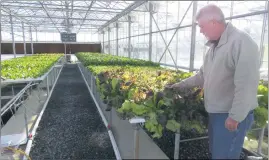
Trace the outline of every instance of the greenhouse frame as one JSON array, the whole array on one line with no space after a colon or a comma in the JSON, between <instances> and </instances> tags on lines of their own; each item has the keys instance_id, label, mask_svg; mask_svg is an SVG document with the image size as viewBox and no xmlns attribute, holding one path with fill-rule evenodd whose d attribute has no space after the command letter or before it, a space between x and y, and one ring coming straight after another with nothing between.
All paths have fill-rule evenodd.
<instances>
[{"instance_id":1,"label":"greenhouse frame","mask_svg":"<svg viewBox=\"0 0 269 160\"><path fill-rule=\"evenodd\" d=\"M226 22L231 22L234 26L250 35L258 46L261 54L260 63L260 82L258 90L259 108L253 112L256 119L254 125L245 138L241 158L250 159L254 157L268 159L268 35L268 1L131 1L103 0L95 1L75 0L49 1L33 0L29 1L21 0L0 0L1 11L0 18L1 88L1 152L0 159L106 159L207 159L211 157L208 148L208 129L205 124L207 117L197 119L206 112L194 107L203 106L203 98L199 97L203 91L198 89L192 90L187 94L201 93L194 99L186 99L184 107L191 106L189 110L185 108L173 110L173 118L169 118L171 109L167 109L172 103L167 101L166 92L162 89L167 81L181 80L195 74L203 64L208 47L204 44L208 41L201 32L195 18L200 9L209 4L214 4L221 8L225 16ZM155 97L160 92L165 94L160 106ZM169 111L164 123L158 119ZM194 118L190 120L182 119L184 114ZM154 109L139 109L151 104ZM149 92L154 92L152 99L148 97ZM161 105L168 107L160 109Z\"/></svg>"}]
</instances>

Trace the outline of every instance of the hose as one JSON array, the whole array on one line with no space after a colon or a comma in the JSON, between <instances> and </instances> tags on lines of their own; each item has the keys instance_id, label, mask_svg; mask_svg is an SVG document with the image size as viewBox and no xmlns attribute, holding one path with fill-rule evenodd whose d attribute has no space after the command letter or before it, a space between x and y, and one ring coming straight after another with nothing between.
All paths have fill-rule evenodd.
<instances>
[{"instance_id":1,"label":"hose","mask_svg":"<svg viewBox=\"0 0 269 160\"><path fill-rule=\"evenodd\" d=\"M19 149L15 149L10 147L4 147L6 148L13 151L15 154L16 152L22 154L26 156L28 160L31 160L30 156L29 156L23 151Z\"/></svg>"}]
</instances>

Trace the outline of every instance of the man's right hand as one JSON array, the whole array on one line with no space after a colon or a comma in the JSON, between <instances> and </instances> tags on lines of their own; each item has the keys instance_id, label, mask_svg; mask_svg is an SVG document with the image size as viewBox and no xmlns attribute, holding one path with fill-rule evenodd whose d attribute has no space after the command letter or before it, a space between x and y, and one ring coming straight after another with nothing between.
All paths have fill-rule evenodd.
<instances>
[{"instance_id":1,"label":"man's right hand","mask_svg":"<svg viewBox=\"0 0 269 160\"><path fill-rule=\"evenodd\" d=\"M183 82L178 82L180 83L176 83L172 85L167 84L166 86L165 84L165 88L170 89L179 90L187 88L186 87L185 83Z\"/></svg>"}]
</instances>

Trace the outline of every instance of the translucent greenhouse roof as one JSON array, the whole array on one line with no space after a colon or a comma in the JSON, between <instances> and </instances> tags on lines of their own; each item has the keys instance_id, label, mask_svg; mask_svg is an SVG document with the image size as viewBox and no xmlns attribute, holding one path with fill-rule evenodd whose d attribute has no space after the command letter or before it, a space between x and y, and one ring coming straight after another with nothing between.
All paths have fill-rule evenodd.
<instances>
[{"instance_id":1,"label":"translucent greenhouse roof","mask_svg":"<svg viewBox=\"0 0 269 160\"><path fill-rule=\"evenodd\" d=\"M93 29L98 29L105 25L109 24L116 18L121 17L125 11L135 9L135 8L145 2L123 1L86 1L82 0L62 1L34 1L2 0L1 5L1 11L2 15L1 22L3 31L10 30L11 22L10 14L12 16L12 20L14 31L21 32L22 30L22 22L24 22L24 27L29 28L30 26L35 30L44 32L48 31L63 32L69 32L78 33L79 31ZM128 21L124 18L122 18L118 21L120 22Z\"/></svg>"}]
</instances>

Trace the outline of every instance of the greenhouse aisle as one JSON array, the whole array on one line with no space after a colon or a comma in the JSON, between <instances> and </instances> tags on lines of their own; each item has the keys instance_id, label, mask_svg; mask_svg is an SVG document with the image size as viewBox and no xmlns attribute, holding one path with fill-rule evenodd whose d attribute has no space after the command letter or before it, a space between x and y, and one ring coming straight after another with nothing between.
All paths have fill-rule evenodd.
<instances>
[{"instance_id":1,"label":"greenhouse aisle","mask_svg":"<svg viewBox=\"0 0 269 160\"><path fill-rule=\"evenodd\" d=\"M30 153L30 158L39 160L46 159L116 159L108 133L88 90L79 70L76 64L66 64L63 69L43 115L37 129L36 133Z\"/></svg>"}]
</instances>

